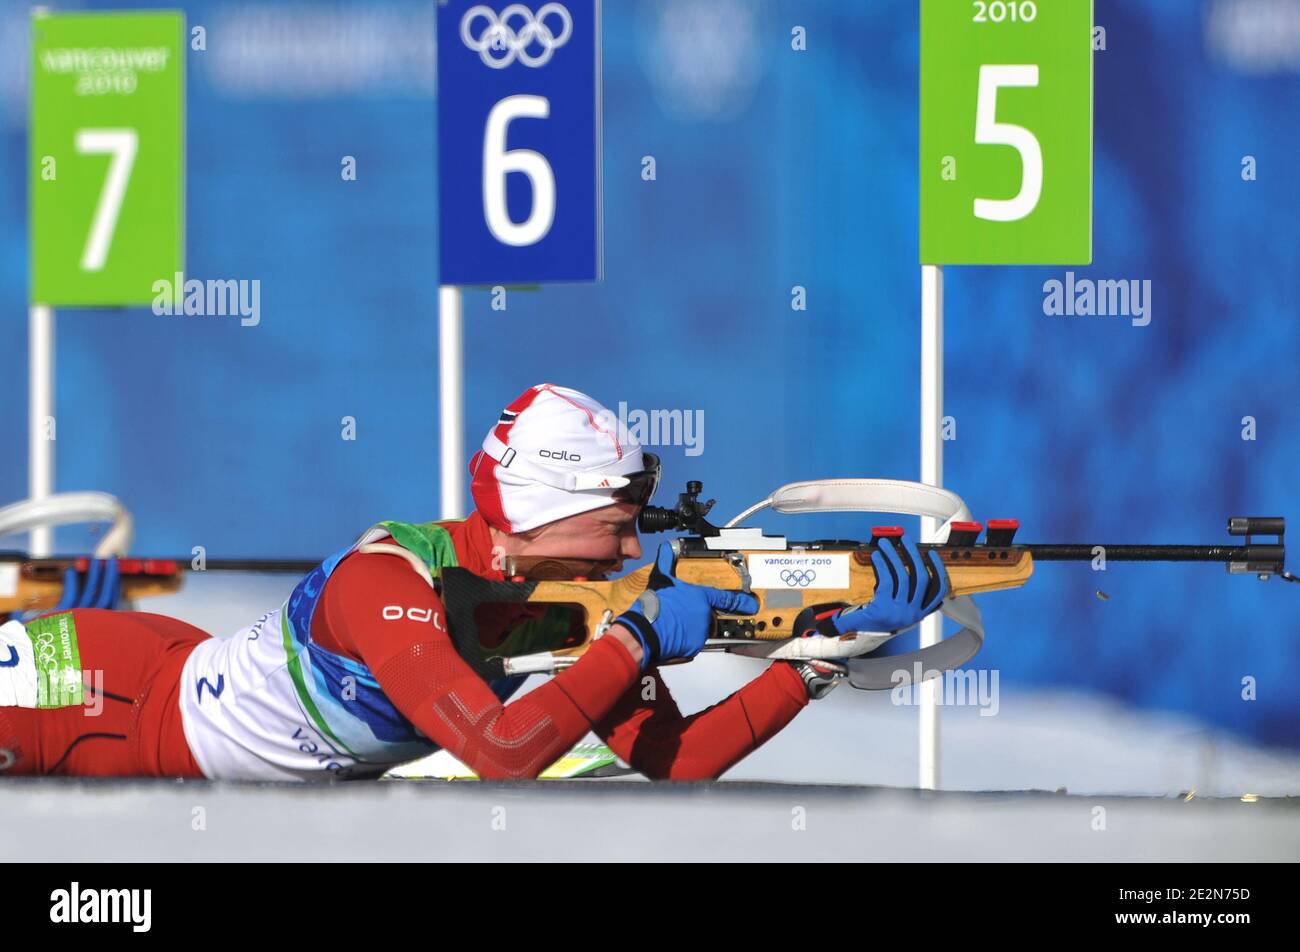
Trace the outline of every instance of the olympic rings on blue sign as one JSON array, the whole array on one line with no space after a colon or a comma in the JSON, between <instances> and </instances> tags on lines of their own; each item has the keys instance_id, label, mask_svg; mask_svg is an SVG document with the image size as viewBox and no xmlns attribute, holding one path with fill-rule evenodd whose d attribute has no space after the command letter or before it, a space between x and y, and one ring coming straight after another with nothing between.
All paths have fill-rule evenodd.
<instances>
[{"instance_id":1,"label":"olympic rings on blue sign","mask_svg":"<svg viewBox=\"0 0 1300 952\"><path fill-rule=\"evenodd\" d=\"M573 19L566 7L555 1L542 6L535 14L522 3L509 4L499 15L490 7L480 4L469 9L461 21L460 32L465 46L478 54L485 65L495 69L505 68L517 59L525 66L535 68L549 63L555 51L569 41L573 28ZM549 16L559 18L559 33L553 32L546 22ZM475 38L475 25L480 20L487 21ZM534 44L540 48L540 53L529 52Z\"/></svg>"}]
</instances>

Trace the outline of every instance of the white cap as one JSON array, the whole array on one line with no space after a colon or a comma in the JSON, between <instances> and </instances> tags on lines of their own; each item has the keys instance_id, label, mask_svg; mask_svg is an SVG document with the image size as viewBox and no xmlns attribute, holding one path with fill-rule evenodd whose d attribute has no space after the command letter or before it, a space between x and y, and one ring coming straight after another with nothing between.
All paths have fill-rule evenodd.
<instances>
[{"instance_id":1,"label":"white cap","mask_svg":"<svg viewBox=\"0 0 1300 952\"><path fill-rule=\"evenodd\" d=\"M544 384L529 388L505 409L470 462L471 491L476 507L489 524L508 533L520 533L564 517L614 504L614 492L630 483L626 477L649 469L641 446L620 427L616 416L599 402L577 390Z\"/></svg>"}]
</instances>

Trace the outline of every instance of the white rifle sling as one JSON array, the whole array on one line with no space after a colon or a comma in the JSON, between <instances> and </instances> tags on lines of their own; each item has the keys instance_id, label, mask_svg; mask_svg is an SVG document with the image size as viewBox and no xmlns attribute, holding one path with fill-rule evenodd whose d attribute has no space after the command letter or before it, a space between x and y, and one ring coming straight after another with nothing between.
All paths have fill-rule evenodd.
<instances>
[{"instance_id":1,"label":"white rifle sling","mask_svg":"<svg viewBox=\"0 0 1300 952\"><path fill-rule=\"evenodd\" d=\"M109 523L110 527L97 544L93 554L96 559L103 559L125 556L129 550L133 535L133 519L126 509L113 495L97 492L68 492L15 503L0 508L0 537L29 531L33 529L84 523Z\"/></svg>"},{"instance_id":2,"label":"white rifle sling","mask_svg":"<svg viewBox=\"0 0 1300 952\"><path fill-rule=\"evenodd\" d=\"M970 596L947 597L939 611L960 625L960 630L933 646L880 659L857 657L875 649L898 633L861 632L845 637L812 636L765 644L733 645L728 650L732 653L771 659L847 659L852 685L863 690L886 690L911 682L918 662L924 678L964 665L981 649L985 634L978 607ZM915 482L878 479L837 479L788 483L726 524L730 527L764 509L785 513L843 512L874 512L920 516L944 520L932 541L946 543L953 522L971 521L971 515L962 498L947 490Z\"/></svg>"}]
</instances>

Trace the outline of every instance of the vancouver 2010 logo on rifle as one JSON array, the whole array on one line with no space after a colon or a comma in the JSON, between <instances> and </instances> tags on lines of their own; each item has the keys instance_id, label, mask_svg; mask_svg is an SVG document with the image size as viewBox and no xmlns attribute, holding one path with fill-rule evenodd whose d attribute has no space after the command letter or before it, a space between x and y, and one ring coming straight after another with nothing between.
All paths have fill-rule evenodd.
<instances>
[{"instance_id":1,"label":"vancouver 2010 logo on rifle","mask_svg":"<svg viewBox=\"0 0 1300 952\"><path fill-rule=\"evenodd\" d=\"M540 67L550 61L555 51L566 43L572 34L573 22L568 9L561 4L552 2L546 4L535 14L522 4L512 4L498 14L488 6L478 5L467 11L460 24L461 37L466 47L479 54L484 64L497 69L505 68L517 60L527 67ZM548 17L559 18L559 31L555 33L546 22ZM475 28L483 21L487 21L475 38ZM515 25L521 18L523 23L516 30ZM531 51L534 46L541 49L536 54Z\"/></svg>"}]
</instances>

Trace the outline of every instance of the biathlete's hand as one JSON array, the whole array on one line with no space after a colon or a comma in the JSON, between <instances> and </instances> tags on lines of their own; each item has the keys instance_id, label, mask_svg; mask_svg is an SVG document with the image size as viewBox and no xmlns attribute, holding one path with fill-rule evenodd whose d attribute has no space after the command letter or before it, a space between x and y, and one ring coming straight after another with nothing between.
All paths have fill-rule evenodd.
<instances>
[{"instance_id":1,"label":"biathlete's hand","mask_svg":"<svg viewBox=\"0 0 1300 952\"><path fill-rule=\"evenodd\" d=\"M660 545L648 587L627 612L616 619L637 637L643 648L642 668L670 659L694 657L703 647L708 637L712 611L740 614L752 614L758 611L759 603L754 594L699 586L675 579L671 574L673 552L667 543Z\"/></svg>"},{"instance_id":2,"label":"biathlete's hand","mask_svg":"<svg viewBox=\"0 0 1300 952\"><path fill-rule=\"evenodd\" d=\"M116 609L122 593L118 559L90 559L83 588L76 566L69 566L65 572L62 596L55 610L60 611L82 608Z\"/></svg>"},{"instance_id":3,"label":"biathlete's hand","mask_svg":"<svg viewBox=\"0 0 1300 952\"><path fill-rule=\"evenodd\" d=\"M910 577L894 539L886 537L881 539L871 557L877 580L875 595L872 602L842 611L834 620L836 629L842 634L859 631L894 632L913 626L940 606L950 589L947 573L935 550L928 551L929 563L939 584L936 592L927 602L926 597L929 579L920 553L914 542L905 538L901 540L915 570Z\"/></svg>"}]
</instances>

